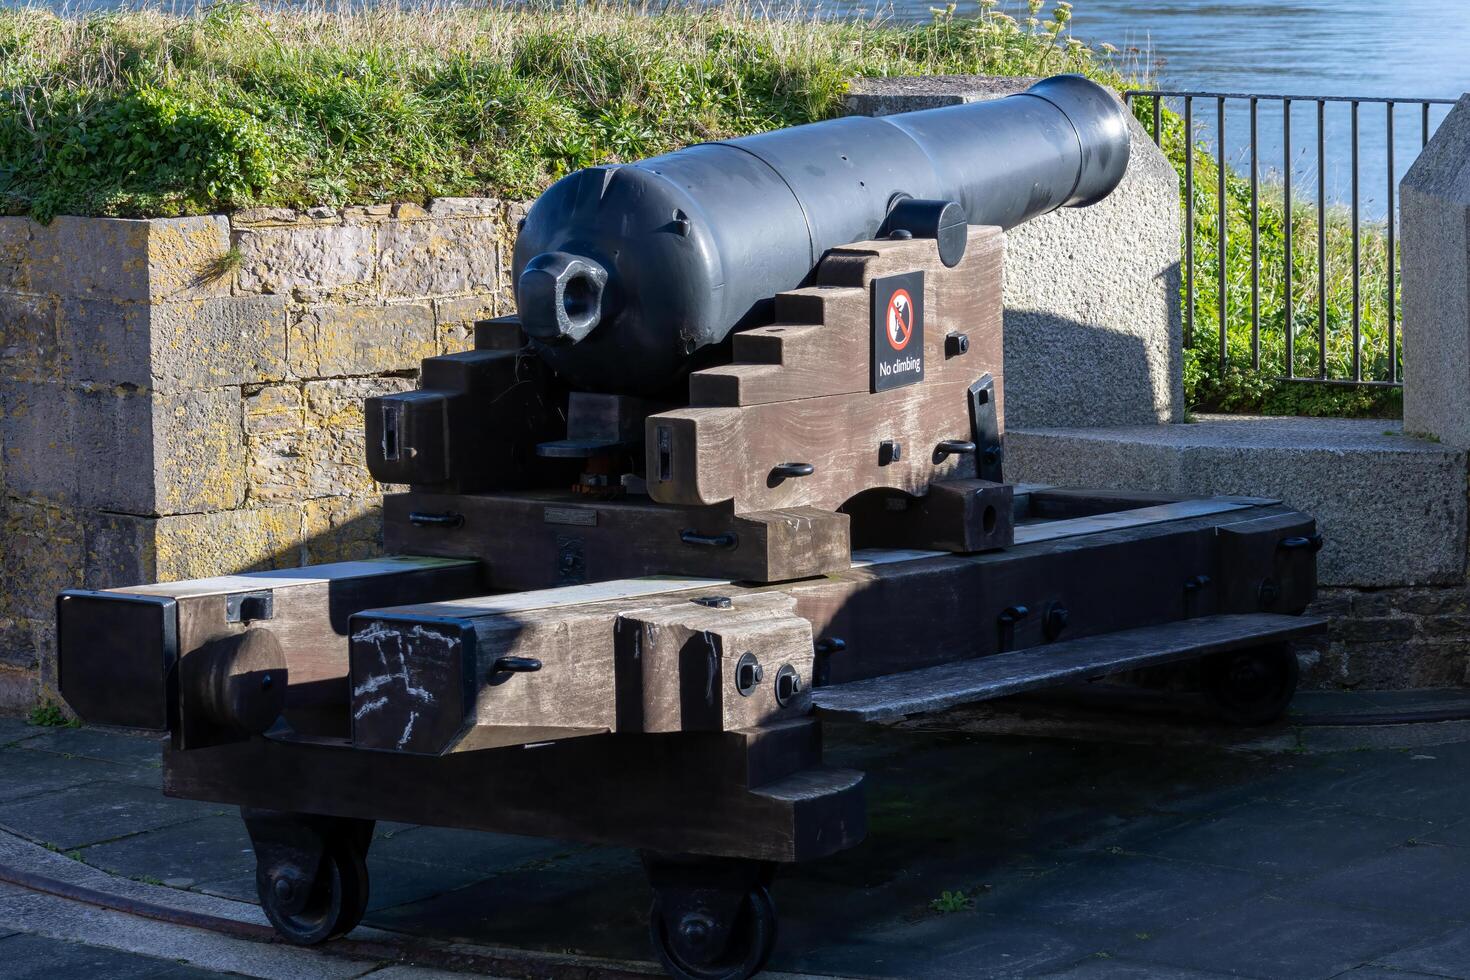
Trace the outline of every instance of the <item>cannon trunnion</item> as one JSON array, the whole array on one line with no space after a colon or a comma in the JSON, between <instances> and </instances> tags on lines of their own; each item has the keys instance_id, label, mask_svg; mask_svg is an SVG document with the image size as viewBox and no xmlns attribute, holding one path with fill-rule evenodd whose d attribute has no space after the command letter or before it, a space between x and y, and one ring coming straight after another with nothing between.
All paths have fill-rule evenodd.
<instances>
[{"instance_id":1,"label":"cannon trunnion","mask_svg":"<svg viewBox=\"0 0 1470 980\"><path fill-rule=\"evenodd\" d=\"M775 943L774 870L848 849L865 837L864 774L822 761L822 720L880 722L1049 687L1149 672L1198 689L1225 719L1255 725L1281 716L1297 684L1293 642L1324 625L1302 614L1316 592L1314 519L1272 499L1092 492L1005 482L1001 281L1006 227L1059 206L1088 204L1113 188L1127 159L1127 131L1113 97L1085 81L1061 78L1000 102L873 120L844 120L690 149L632 166L586 170L557 184L533 207L516 249L518 315L478 324L475 350L424 360L419 389L366 401L368 466L378 480L408 487L384 497L384 559L64 595L58 601L61 691L86 720L167 729L165 793L241 806L257 855L259 896L274 927L293 943L319 943L353 929L367 905L366 853L376 819L444 825L637 847L654 891L649 933L658 960L673 977L740 980L763 968Z\"/></svg>"}]
</instances>

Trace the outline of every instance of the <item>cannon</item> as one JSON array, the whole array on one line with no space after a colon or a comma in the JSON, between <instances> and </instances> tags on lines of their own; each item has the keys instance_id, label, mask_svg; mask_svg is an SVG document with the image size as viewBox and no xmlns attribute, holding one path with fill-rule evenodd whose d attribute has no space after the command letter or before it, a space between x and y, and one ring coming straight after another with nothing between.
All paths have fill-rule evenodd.
<instances>
[{"instance_id":1,"label":"cannon","mask_svg":"<svg viewBox=\"0 0 1470 980\"><path fill-rule=\"evenodd\" d=\"M521 326L554 369L579 389L635 394L664 392L702 353L742 327L770 321L773 296L803 284L828 249L904 231L937 239L942 259L952 266L965 251L965 224L1009 228L1063 206L1084 206L1106 197L1122 178L1130 153L1125 111L1107 91L1081 76L1059 76L1009 98L882 117L848 117L688 148L630 165L587 168L556 182L530 209L515 246L512 272Z\"/></svg>"},{"instance_id":2,"label":"cannon","mask_svg":"<svg viewBox=\"0 0 1470 980\"><path fill-rule=\"evenodd\" d=\"M775 946L777 869L846 851L866 836L865 774L823 762L825 721L877 723L1046 688L1118 678L1191 686L1228 721L1262 725L1284 713L1298 680L1292 642L1324 627L1304 612L1316 592L1316 522L1275 499L1087 491L1005 482L1001 280L1006 228L1061 206L1083 206L1110 193L1127 166L1129 130L1114 97L1086 80L1059 77L1009 99L869 120L839 120L688 149L630 166L589 168L557 183L531 208L514 252L518 315L480 322L473 350L424 359L418 389L366 400L367 467L379 481L409 486L383 498L385 558L60 595L57 602L61 692L87 721L166 729L165 793L240 806L256 853L259 898L274 927L292 943L320 943L350 931L365 914L373 823L376 819L538 835L638 848L654 891L648 926L654 956L674 978L742 980L763 968Z\"/></svg>"}]
</instances>

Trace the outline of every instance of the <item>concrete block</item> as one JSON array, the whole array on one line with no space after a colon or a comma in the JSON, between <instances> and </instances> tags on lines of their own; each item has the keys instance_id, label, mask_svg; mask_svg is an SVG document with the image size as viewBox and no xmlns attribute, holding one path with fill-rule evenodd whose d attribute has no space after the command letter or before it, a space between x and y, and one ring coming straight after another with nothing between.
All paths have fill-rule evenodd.
<instances>
[{"instance_id":1,"label":"concrete block","mask_svg":"<svg viewBox=\"0 0 1470 980\"><path fill-rule=\"evenodd\" d=\"M432 306L427 302L364 306L319 306L293 312L288 341L290 372L298 378L316 378L374 374L417 369L421 360L438 352Z\"/></svg>"},{"instance_id":2,"label":"concrete block","mask_svg":"<svg viewBox=\"0 0 1470 980\"><path fill-rule=\"evenodd\" d=\"M420 221L400 221L383 226L378 266L385 297L417 297L493 291L499 284L498 245L503 229L497 216L433 218Z\"/></svg>"},{"instance_id":3,"label":"concrete block","mask_svg":"<svg viewBox=\"0 0 1470 980\"><path fill-rule=\"evenodd\" d=\"M59 336L58 301L56 297L0 291L0 380L48 381L67 376L70 358ZM6 260L0 253L0 264Z\"/></svg>"},{"instance_id":4,"label":"concrete block","mask_svg":"<svg viewBox=\"0 0 1470 980\"><path fill-rule=\"evenodd\" d=\"M230 247L228 220L219 216L140 220L62 216L45 226L31 226L31 290L71 297L157 303L230 294L229 276L220 274L220 263Z\"/></svg>"},{"instance_id":5,"label":"concrete block","mask_svg":"<svg viewBox=\"0 0 1470 980\"><path fill-rule=\"evenodd\" d=\"M1129 168L1120 186L1104 201L1087 208L1065 208L1010 230L1005 267L1005 407L1007 425L1022 428L1139 424L1178 421L1183 415L1179 255L1180 209L1178 178L1172 166L1135 121ZM877 115L997 98L1026 89L1035 79L946 76L855 80L845 102L849 111Z\"/></svg>"},{"instance_id":6,"label":"concrete block","mask_svg":"<svg viewBox=\"0 0 1470 980\"><path fill-rule=\"evenodd\" d=\"M123 304L110 301L66 300L61 307L59 328L68 357L70 378L98 384L132 384L166 391L254 383L283 377L286 369L286 298L277 296L241 296L153 305Z\"/></svg>"},{"instance_id":7,"label":"concrete block","mask_svg":"<svg viewBox=\"0 0 1470 980\"><path fill-rule=\"evenodd\" d=\"M1146 490L1191 495L1250 495L1276 497L1316 517L1326 542L1318 560L1321 584L1372 587L1463 583L1466 570L1466 452L1403 434L1400 424L1376 420L1228 417L1211 415L1194 424L1074 429L1008 429L1006 436L1006 479L1075 487Z\"/></svg>"},{"instance_id":8,"label":"concrete block","mask_svg":"<svg viewBox=\"0 0 1470 980\"><path fill-rule=\"evenodd\" d=\"M371 225L301 223L288 226L239 229L232 234L242 258L237 280L241 289L252 292L288 293L295 288L330 289L366 284L373 280L377 230Z\"/></svg>"},{"instance_id":9,"label":"concrete block","mask_svg":"<svg viewBox=\"0 0 1470 980\"><path fill-rule=\"evenodd\" d=\"M1470 94L1456 104L1402 180L1400 199L1403 332L1408 339L1403 351L1404 399L1404 424L1407 431L1434 435L1447 444L1470 448Z\"/></svg>"}]
</instances>

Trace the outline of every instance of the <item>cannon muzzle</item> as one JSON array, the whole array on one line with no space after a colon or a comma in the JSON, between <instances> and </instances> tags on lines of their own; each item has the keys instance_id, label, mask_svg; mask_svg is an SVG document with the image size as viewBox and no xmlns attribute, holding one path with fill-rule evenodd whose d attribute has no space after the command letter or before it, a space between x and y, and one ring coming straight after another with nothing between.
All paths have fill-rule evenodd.
<instances>
[{"instance_id":1,"label":"cannon muzzle","mask_svg":"<svg viewBox=\"0 0 1470 980\"><path fill-rule=\"evenodd\" d=\"M1124 108L1110 92L1085 78L1069 75L1043 80L1025 92L1002 99L880 117L849 117L692 147L636 163L583 169L558 181L532 206L515 247L513 273L521 322L544 358L573 385L589 390L631 394L658 394L676 385L703 349L719 344L734 330L769 321L771 296L802 285L827 249L892 233L954 238L955 221L1009 228L1064 206L1084 206L1102 199L1119 184L1128 163L1130 138Z\"/></svg>"}]
</instances>

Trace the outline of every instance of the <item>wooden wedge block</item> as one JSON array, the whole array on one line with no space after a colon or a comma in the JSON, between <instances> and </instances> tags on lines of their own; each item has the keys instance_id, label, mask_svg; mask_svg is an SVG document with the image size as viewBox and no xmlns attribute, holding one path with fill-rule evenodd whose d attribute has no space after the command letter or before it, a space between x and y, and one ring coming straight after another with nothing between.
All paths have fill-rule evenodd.
<instances>
[{"instance_id":1,"label":"wooden wedge block","mask_svg":"<svg viewBox=\"0 0 1470 980\"><path fill-rule=\"evenodd\" d=\"M999 383L1003 375L1001 279L1005 234L995 227L972 226L965 258L953 269L941 265L933 241L918 239L873 241L831 250L818 268L816 285L778 294L775 299L775 323L741 332L733 338L732 364L695 371L690 378L690 403L694 406L741 406L866 391L870 389L871 289L872 279L916 270L925 272L925 383L969 382L987 372ZM963 351L951 335L964 335Z\"/></svg>"},{"instance_id":2,"label":"wooden wedge block","mask_svg":"<svg viewBox=\"0 0 1470 980\"><path fill-rule=\"evenodd\" d=\"M706 603L687 602L619 616L615 629L618 682L618 732L730 731L801 716L809 710L814 649L810 622L795 615L795 599L775 592L709 598Z\"/></svg>"},{"instance_id":3,"label":"wooden wedge block","mask_svg":"<svg viewBox=\"0 0 1470 980\"><path fill-rule=\"evenodd\" d=\"M972 436L966 383L923 383L876 393L861 392L732 408L689 408L649 417L646 468L648 494L660 503L699 506L730 503L736 513L802 506L835 510L861 491L884 487L922 496L933 481L976 477L974 455L936 455L936 446L945 441L969 442ZM781 477L785 464L811 465L811 475ZM901 449L898 460L885 455L883 443L897 444Z\"/></svg>"}]
</instances>

